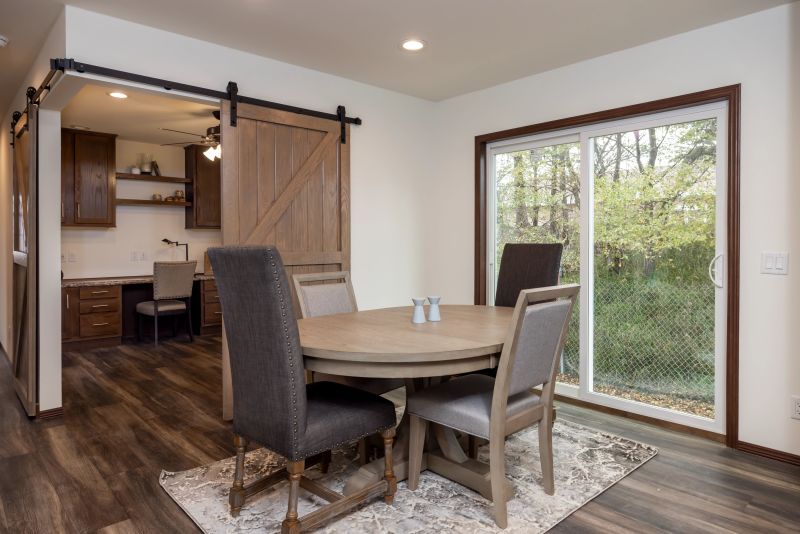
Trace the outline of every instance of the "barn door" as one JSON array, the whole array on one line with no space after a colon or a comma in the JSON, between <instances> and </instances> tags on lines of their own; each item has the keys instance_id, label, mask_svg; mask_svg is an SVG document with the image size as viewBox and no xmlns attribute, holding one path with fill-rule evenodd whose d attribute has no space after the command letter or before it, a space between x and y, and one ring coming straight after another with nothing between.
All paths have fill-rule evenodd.
<instances>
[{"instance_id":1,"label":"barn door","mask_svg":"<svg viewBox=\"0 0 800 534\"><path fill-rule=\"evenodd\" d=\"M11 359L15 389L28 415L35 416L37 409L37 269L36 253L37 249L37 145L38 105L30 103L26 114L15 125L14 133L12 201L13 223L13 267L12 280L13 290Z\"/></svg>"},{"instance_id":2,"label":"barn door","mask_svg":"<svg viewBox=\"0 0 800 534\"><path fill-rule=\"evenodd\" d=\"M276 245L281 254L289 277L296 273L350 270L349 178L349 145L341 143L339 122L244 104L238 104L236 127L230 125L230 102L224 102L222 109L222 245ZM223 418L232 418L232 400L227 345L223 342ZM300 311L294 294L295 310Z\"/></svg>"}]
</instances>

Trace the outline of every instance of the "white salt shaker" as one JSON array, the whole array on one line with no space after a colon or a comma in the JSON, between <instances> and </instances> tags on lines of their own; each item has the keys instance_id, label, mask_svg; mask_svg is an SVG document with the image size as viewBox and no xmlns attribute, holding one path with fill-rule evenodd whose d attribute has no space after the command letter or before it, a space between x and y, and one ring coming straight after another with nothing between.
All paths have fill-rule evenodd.
<instances>
[{"instance_id":1,"label":"white salt shaker","mask_svg":"<svg viewBox=\"0 0 800 534\"><path fill-rule=\"evenodd\" d=\"M425 301L425 298L411 298L414 304L414 308L411 321L412 323L417 324L426 323L425 313L423 305Z\"/></svg>"},{"instance_id":2,"label":"white salt shaker","mask_svg":"<svg viewBox=\"0 0 800 534\"><path fill-rule=\"evenodd\" d=\"M428 300L430 304L427 317L428 321L435 322L441 321L441 316L440 312L439 303L442 297L436 296L429 296Z\"/></svg>"}]
</instances>

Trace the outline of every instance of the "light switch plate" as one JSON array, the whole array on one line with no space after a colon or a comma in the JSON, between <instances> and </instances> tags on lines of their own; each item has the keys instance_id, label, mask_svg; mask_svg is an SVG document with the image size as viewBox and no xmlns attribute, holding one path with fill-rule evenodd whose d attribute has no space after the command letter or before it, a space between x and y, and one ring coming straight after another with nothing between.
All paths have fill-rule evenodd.
<instances>
[{"instance_id":1,"label":"light switch plate","mask_svg":"<svg viewBox=\"0 0 800 534\"><path fill-rule=\"evenodd\" d=\"M784 275L788 275L789 259L789 252L762 252L761 261L761 273L765 274Z\"/></svg>"},{"instance_id":2,"label":"light switch plate","mask_svg":"<svg viewBox=\"0 0 800 534\"><path fill-rule=\"evenodd\" d=\"M791 399L792 401L792 406L791 417L794 419L800 420L800 395L792 395Z\"/></svg>"}]
</instances>

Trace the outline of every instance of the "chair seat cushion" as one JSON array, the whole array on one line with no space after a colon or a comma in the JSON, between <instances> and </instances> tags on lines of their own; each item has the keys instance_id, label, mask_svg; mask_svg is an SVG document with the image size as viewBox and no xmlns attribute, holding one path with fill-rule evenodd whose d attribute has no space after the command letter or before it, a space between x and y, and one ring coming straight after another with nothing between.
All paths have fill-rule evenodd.
<instances>
[{"instance_id":1,"label":"chair seat cushion","mask_svg":"<svg viewBox=\"0 0 800 534\"><path fill-rule=\"evenodd\" d=\"M448 381L425 389L410 396L407 403L408 413L439 424L476 436L488 439L489 435L491 408L492 399L495 382L494 378L481 374L473 374L455 378ZM524 391L509 398L507 405L507 419L536 406L540 403L540 397L530 391Z\"/></svg>"},{"instance_id":2,"label":"chair seat cushion","mask_svg":"<svg viewBox=\"0 0 800 534\"><path fill-rule=\"evenodd\" d=\"M396 424L395 405L390 401L377 395L341 384L322 381L307 385L307 423L302 457L307 457L323 451L329 450L372 434L388 429Z\"/></svg>"},{"instance_id":3,"label":"chair seat cushion","mask_svg":"<svg viewBox=\"0 0 800 534\"><path fill-rule=\"evenodd\" d=\"M163 314L181 312L185 311L186 307L186 303L178 300L160 300L158 303L158 310L159 314ZM153 316L155 312L154 309L154 301L137 302L136 311L143 314Z\"/></svg>"}]
</instances>

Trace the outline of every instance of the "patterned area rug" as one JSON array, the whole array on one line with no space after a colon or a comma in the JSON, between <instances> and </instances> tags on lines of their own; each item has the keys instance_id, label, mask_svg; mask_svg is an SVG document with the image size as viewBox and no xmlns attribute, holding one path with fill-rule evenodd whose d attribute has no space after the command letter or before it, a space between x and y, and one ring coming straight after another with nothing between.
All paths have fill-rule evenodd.
<instances>
[{"instance_id":1,"label":"patterned area rug","mask_svg":"<svg viewBox=\"0 0 800 534\"><path fill-rule=\"evenodd\" d=\"M504 531L495 527L491 503L473 491L430 472L423 472L417 492L410 492L404 482L399 483L394 505L390 506L376 500L319 528L318 533L423 533L446 532L470 533L499 532L532 534L546 531L656 455L657 448L558 419L554 426L553 440L556 494L548 497L542 489L536 425L509 438L506 445L507 475L515 487L515 496L508 504L509 527ZM239 517L233 519L228 512L228 492L234 473L234 457L182 472L161 472L160 485L205 533L279 532L281 522L286 512L288 485L284 482L248 500ZM310 478L321 479L336 491L341 491L345 479L358 468L354 448L336 451L328 474L322 475L317 468L306 471ZM247 453L245 483L282 467L282 458L264 449ZM299 511L302 516L326 502L301 489ZM488 445L480 450L479 460L488 461Z\"/></svg>"}]
</instances>

